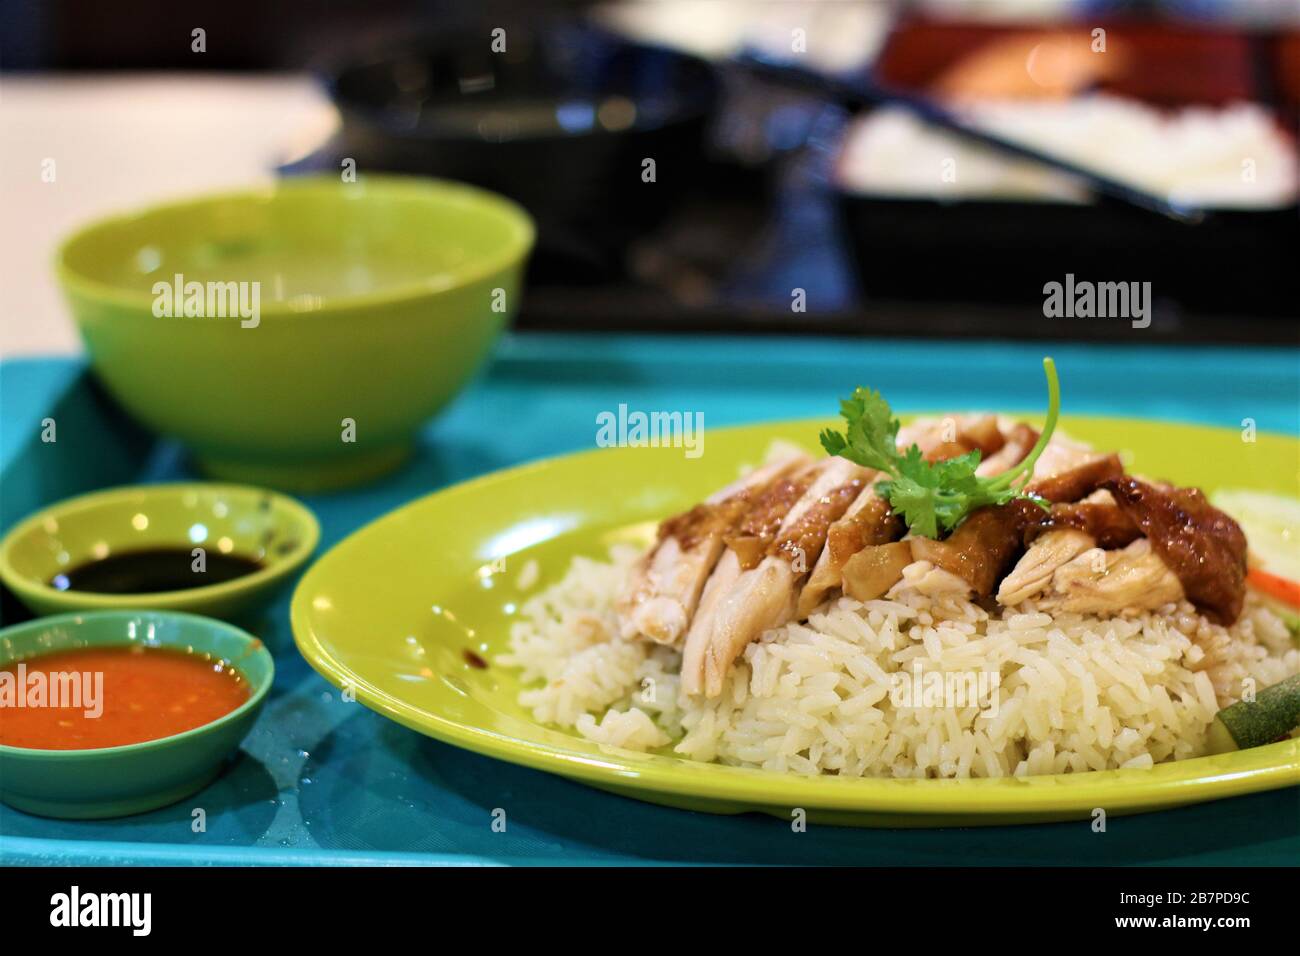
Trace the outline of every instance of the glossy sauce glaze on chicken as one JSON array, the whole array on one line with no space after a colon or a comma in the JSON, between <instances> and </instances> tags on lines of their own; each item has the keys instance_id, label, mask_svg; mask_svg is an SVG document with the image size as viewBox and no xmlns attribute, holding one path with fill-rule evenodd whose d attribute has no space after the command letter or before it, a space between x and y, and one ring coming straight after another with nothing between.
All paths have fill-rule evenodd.
<instances>
[{"instance_id":1,"label":"glossy sauce glaze on chicken","mask_svg":"<svg viewBox=\"0 0 1300 956\"><path fill-rule=\"evenodd\" d=\"M928 462L945 462L979 452L977 475L997 475L1023 463L1037 449L1019 498L972 509L952 529L929 536L910 530L884 495L889 475L838 456L816 459L795 453L765 466L687 512L662 522L657 540L635 565L617 604L622 634L682 648L682 688L690 695L718 696L728 670L746 646L768 629L806 618L823 603L842 595L862 601L880 598L899 582L906 566L922 560L951 577L955 588L990 607L1016 608L1030 601L1037 610L1105 615L1156 608L1185 598L1216 623L1229 624L1241 613L1245 590L1246 540L1236 522L1210 505L1198 490L1177 488L1126 475L1117 454L1100 454L1060 436L1044 443L1031 425L994 418L953 416L896 430L900 455L914 444Z\"/></svg>"}]
</instances>

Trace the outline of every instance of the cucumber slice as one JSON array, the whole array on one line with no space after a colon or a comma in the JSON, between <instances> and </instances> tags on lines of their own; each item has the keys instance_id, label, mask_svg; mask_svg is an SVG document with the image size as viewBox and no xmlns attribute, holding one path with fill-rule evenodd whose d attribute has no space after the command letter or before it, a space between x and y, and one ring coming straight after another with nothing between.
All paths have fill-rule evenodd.
<instances>
[{"instance_id":1,"label":"cucumber slice","mask_svg":"<svg viewBox=\"0 0 1300 956\"><path fill-rule=\"evenodd\" d=\"M1260 593L1258 597L1261 603L1280 618L1290 633L1292 640L1300 643L1300 610L1270 595Z\"/></svg>"},{"instance_id":2,"label":"cucumber slice","mask_svg":"<svg viewBox=\"0 0 1300 956\"><path fill-rule=\"evenodd\" d=\"M1300 724L1300 673L1259 691L1254 702L1241 701L1221 710L1211 724L1207 743L1210 753L1221 753L1265 745L1287 735Z\"/></svg>"},{"instance_id":3,"label":"cucumber slice","mask_svg":"<svg viewBox=\"0 0 1300 956\"><path fill-rule=\"evenodd\" d=\"M1262 569L1290 580L1300 581L1300 500L1284 495L1241 489L1224 489L1211 494L1211 503L1234 518L1241 526L1246 535L1250 551Z\"/></svg>"}]
</instances>

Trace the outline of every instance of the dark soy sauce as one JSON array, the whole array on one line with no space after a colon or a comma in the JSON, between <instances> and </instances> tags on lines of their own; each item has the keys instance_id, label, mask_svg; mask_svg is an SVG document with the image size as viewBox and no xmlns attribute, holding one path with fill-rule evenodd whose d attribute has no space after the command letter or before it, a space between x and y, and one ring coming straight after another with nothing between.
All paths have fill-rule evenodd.
<instances>
[{"instance_id":1,"label":"dark soy sauce","mask_svg":"<svg viewBox=\"0 0 1300 956\"><path fill-rule=\"evenodd\" d=\"M252 574L262 569L263 565L258 559L209 551L205 556L206 568L201 572L193 570L195 559L189 548L161 548L125 552L90 561L53 577L49 585L55 589L114 594L138 594L176 591L222 583Z\"/></svg>"}]
</instances>

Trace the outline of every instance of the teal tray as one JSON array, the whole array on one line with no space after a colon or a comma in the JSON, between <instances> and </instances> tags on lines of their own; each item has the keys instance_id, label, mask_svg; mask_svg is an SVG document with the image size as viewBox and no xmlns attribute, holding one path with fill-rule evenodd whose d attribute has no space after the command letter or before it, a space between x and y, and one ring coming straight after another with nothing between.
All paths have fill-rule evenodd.
<instances>
[{"instance_id":1,"label":"teal tray","mask_svg":"<svg viewBox=\"0 0 1300 956\"><path fill-rule=\"evenodd\" d=\"M1094 833L1088 823L940 830L861 830L814 826L799 834L780 820L757 815L715 816L651 806L448 747L345 701L301 660L291 644L286 597L254 628L276 654L277 680L265 710L236 762L210 787L184 804L127 819L87 822L52 821L0 807L0 862L11 864L556 864L721 863L928 865L1294 864L1300 857L1300 788L1257 794L1171 811L1110 820L1106 833ZM1041 406L1040 345L767 338L516 335L503 340L487 373L425 431L417 457L401 474L358 491L307 499L323 524L322 550L372 519L415 497L477 474L594 444L597 413L624 403L644 409L703 411L707 427L769 419L824 415L851 385L870 381L904 411L966 407L1035 410ZM31 510L65 495L112 484L194 477L177 447L148 438L117 413L76 360L37 360L0 363L0 517L4 529ZM1070 413L1127 415L1235 426L1250 417L1263 430L1300 435L1300 350L1053 345ZM40 420L49 415L58 420L58 443L40 443ZM493 808L510 807L506 832L493 832ZM207 810L207 832L191 832L191 809Z\"/></svg>"}]
</instances>

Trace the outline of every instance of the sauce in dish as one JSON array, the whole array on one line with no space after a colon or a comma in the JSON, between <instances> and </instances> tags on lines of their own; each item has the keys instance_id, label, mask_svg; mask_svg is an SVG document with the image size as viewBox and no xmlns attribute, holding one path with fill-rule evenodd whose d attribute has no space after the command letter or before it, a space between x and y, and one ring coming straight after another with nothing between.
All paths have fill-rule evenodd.
<instances>
[{"instance_id":1,"label":"sauce in dish","mask_svg":"<svg viewBox=\"0 0 1300 956\"><path fill-rule=\"evenodd\" d=\"M0 744L24 748L62 750L96 749L131 744L166 737L208 724L240 707L251 695L245 678L227 662L177 650L140 646L78 649L51 653L0 668Z\"/></svg>"},{"instance_id":2,"label":"sauce in dish","mask_svg":"<svg viewBox=\"0 0 1300 956\"><path fill-rule=\"evenodd\" d=\"M264 567L258 559L232 554L206 553L204 571L194 570L195 559L190 548L158 548L119 553L84 563L52 577L49 585L57 590L117 594L139 594L169 592L223 583L255 573Z\"/></svg>"}]
</instances>

